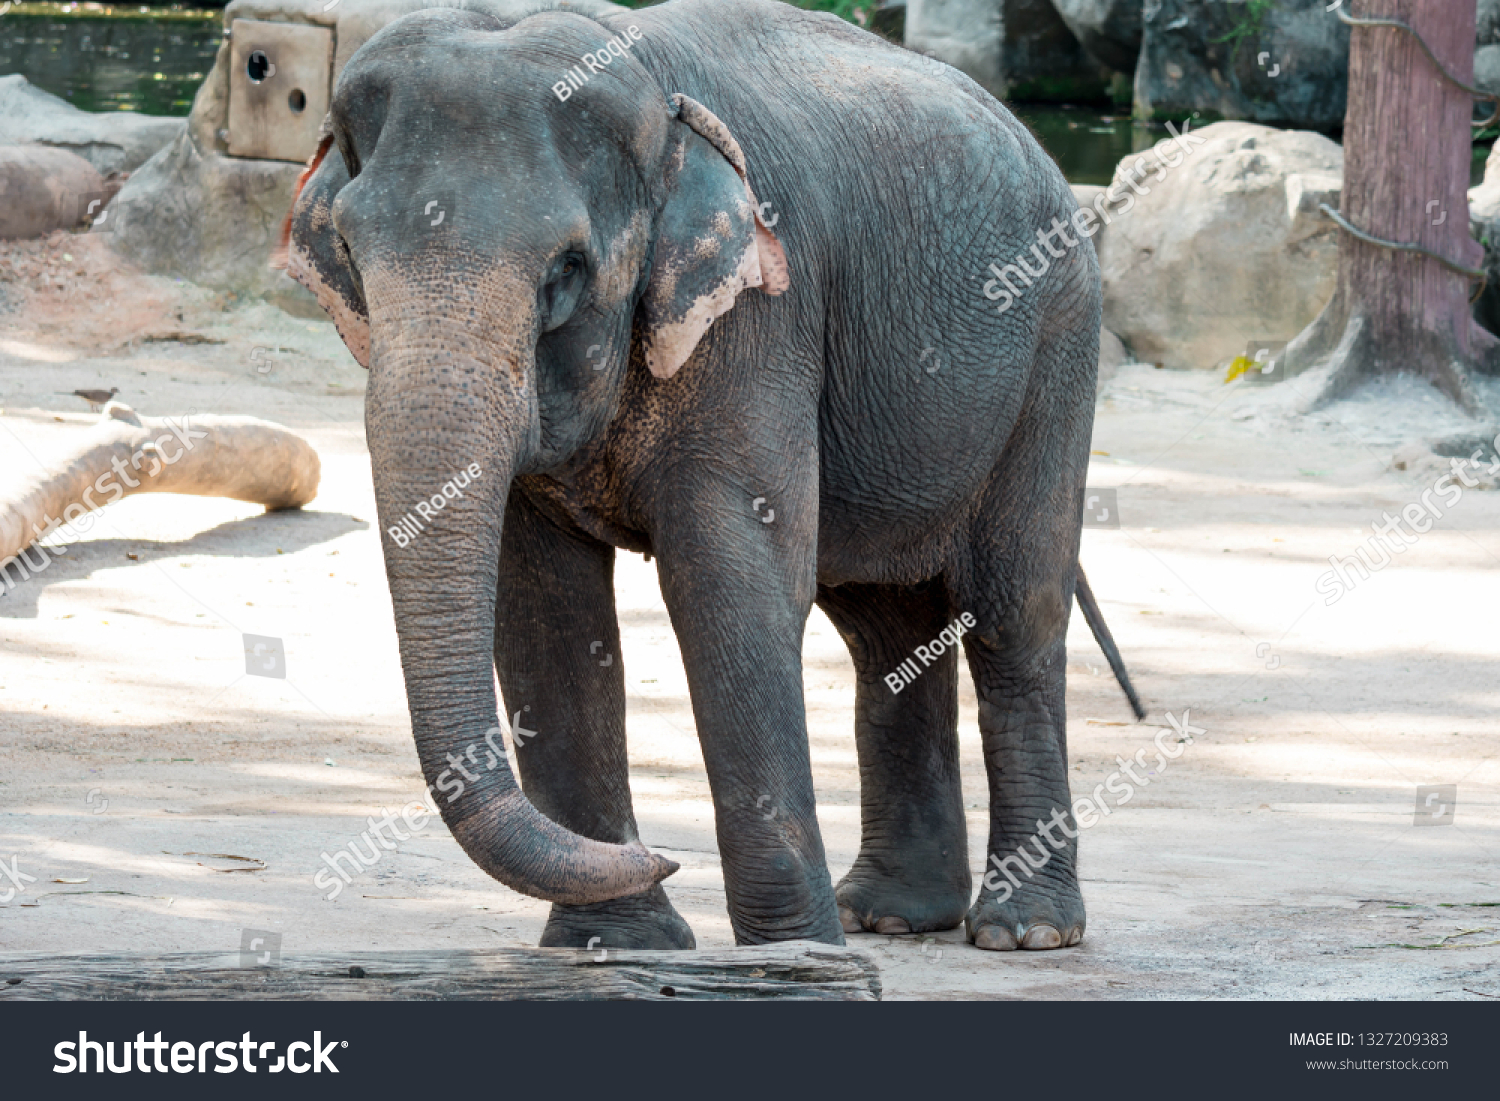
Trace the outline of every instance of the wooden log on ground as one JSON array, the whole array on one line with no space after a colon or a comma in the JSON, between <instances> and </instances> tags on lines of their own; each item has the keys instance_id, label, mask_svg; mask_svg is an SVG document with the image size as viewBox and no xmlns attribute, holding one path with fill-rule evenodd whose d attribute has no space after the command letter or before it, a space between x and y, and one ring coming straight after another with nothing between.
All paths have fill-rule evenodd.
<instances>
[{"instance_id":1,"label":"wooden log on ground","mask_svg":"<svg viewBox=\"0 0 1500 1101\"><path fill-rule=\"evenodd\" d=\"M161 956L0 954L0 1001L233 1000L437 1001L446 1000L759 1000L764 999L878 1001L882 993L878 970L870 956L857 949L796 941L777 944L704 951L647 951L552 949L496 949L484 951L407 951L283 954L278 966L242 966L239 953L178 953Z\"/></svg>"},{"instance_id":2,"label":"wooden log on ground","mask_svg":"<svg viewBox=\"0 0 1500 1101\"><path fill-rule=\"evenodd\" d=\"M93 523L92 512L127 495L150 491L226 497L263 505L268 509L298 508L316 497L321 463L311 444L282 426L252 417L205 415L159 418L140 416L122 402L107 405L99 425L81 440L76 451L49 470L26 475L0 495L0 569L24 549L65 525L84 532Z\"/></svg>"}]
</instances>

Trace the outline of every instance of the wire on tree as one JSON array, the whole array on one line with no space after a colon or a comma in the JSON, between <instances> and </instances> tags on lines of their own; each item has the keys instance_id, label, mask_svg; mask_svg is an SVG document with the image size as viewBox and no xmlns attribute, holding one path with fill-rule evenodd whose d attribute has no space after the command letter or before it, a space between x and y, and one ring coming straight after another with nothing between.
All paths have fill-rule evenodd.
<instances>
[{"instance_id":1,"label":"wire on tree","mask_svg":"<svg viewBox=\"0 0 1500 1101\"><path fill-rule=\"evenodd\" d=\"M1479 282L1479 287L1470 300L1471 305L1482 295L1488 278L1483 270L1467 268L1419 245L1392 241L1376 237L1356 227L1330 206L1324 202L1318 208L1342 229L1363 242L1390 250L1416 253L1435 260L1449 270Z\"/></svg>"},{"instance_id":2,"label":"wire on tree","mask_svg":"<svg viewBox=\"0 0 1500 1101\"><path fill-rule=\"evenodd\" d=\"M1500 96L1467 84L1452 75L1419 33L1407 24L1398 20L1383 18L1366 19L1353 17L1340 9L1335 14L1344 23L1352 27L1391 27L1402 31L1411 36L1430 58L1442 77L1474 97L1498 104L1495 112L1485 121L1478 123L1471 122L1471 126L1482 130L1500 121ZM1467 270L1455 268L1460 271Z\"/></svg>"}]
</instances>

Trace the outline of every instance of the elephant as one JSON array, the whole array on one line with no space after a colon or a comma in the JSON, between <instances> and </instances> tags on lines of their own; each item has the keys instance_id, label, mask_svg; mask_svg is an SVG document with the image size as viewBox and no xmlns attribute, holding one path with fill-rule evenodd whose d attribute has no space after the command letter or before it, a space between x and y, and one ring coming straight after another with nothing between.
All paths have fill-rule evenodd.
<instances>
[{"instance_id":1,"label":"elephant","mask_svg":"<svg viewBox=\"0 0 1500 1101\"><path fill-rule=\"evenodd\" d=\"M515 20L448 6L419 10L387 24L348 61L286 225L282 264L315 295L368 375L367 440L413 735L423 774L452 835L485 871L514 890L552 902L541 945L691 949L695 938L661 884L678 866L640 843L628 782L623 664L596 658L620 650L612 580L619 549L653 558L683 660L712 795L731 926L738 944L956 929L982 950L1045 949L1078 944L1086 930L1067 772L1064 662L1093 419L1102 293L1092 237L1057 166L1009 111L964 75L834 18L771 0L679 0L595 17L545 9ZM862 844L851 871L833 885L816 819L802 683L801 640L814 603L836 625L857 670L855 734L862 791ZM1065 830L1021 876L987 871L974 895L958 766L958 649L975 683L990 801L987 855L995 868L1016 868L1040 829ZM523 716L513 772L500 733L497 679L507 715Z\"/></svg>"}]
</instances>

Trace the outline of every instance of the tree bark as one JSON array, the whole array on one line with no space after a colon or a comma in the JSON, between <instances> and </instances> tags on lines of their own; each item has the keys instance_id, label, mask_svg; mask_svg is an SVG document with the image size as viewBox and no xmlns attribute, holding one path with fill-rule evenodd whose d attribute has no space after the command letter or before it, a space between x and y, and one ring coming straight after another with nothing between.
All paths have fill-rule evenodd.
<instances>
[{"instance_id":1,"label":"tree bark","mask_svg":"<svg viewBox=\"0 0 1500 1101\"><path fill-rule=\"evenodd\" d=\"M1446 79L1413 36L1393 27L1352 27L1344 143L1344 177L1340 214L1358 230L1386 241L1415 244L1464 268L1479 269L1483 250L1468 234L1467 197L1471 151L1472 96ZM1361 383L1379 376L1406 371L1425 378L1473 415L1487 413L1470 380L1471 371L1493 371L1498 341L1473 321L1470 302L1474 281L1431 257L1372 245L1341 229L1336 293L1318 318L1286 350L1288 375L1320 366L1333 368L1312 407L1343 397ZM1392 19L1406 23L1424 39L1449 73L1462 82L1472 84L1476 5L1469 0L1349 0L1351 18Z\"/></svg>"},{"instance_id":2,"label":"tree bark","mask_svg":"<svg viewBox=\"0 0 1500 1101\"><path fill-rule=\"evenodd\" d=\"M248 966L243 954L200 953L54 956L21 954L0 956L0 1002L56 1000L110 1001L383 1000L792 1000L879 1001L882 989L878 968L870 956L858 949L797 941L705 951L654 951L603 949L494 949L470 951L368 951L286 954L270 967Z\"/></svg>"}]
</instances>

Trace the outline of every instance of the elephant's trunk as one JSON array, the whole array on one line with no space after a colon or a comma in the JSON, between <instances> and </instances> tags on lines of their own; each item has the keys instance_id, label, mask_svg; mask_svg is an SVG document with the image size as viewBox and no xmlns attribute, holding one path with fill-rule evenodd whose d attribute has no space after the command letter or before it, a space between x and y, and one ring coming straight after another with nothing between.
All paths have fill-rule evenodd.
<instances>
[{"instance_id":1,"label":"elephant's trunk","mask_svg":"<svg viewBox=\"0 0 1500 1101\"><path fill-rule=\"evenodd\" d=\"M643 892L679 867L636 843L620 846L580 837L543 816L521 792L507 758L499 727L493 662L496 586L503 517L512 477L535 451L538 435L535 399L533 310L521 306L509 323L497 323L490 309L481 326L469 303L454 302L451 293L445 302L432 294L424 303L432 312L414 307L410 295L371 302L372 356L366 423L388 577L414 735L422 770L446 824L470 857L496 879L524 894L560 903L587 904ZM536 737L547 737L545 719L538 716Z\"/></svg>"}]
</instances>

